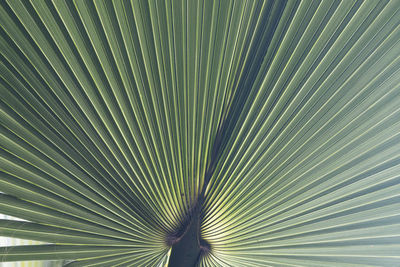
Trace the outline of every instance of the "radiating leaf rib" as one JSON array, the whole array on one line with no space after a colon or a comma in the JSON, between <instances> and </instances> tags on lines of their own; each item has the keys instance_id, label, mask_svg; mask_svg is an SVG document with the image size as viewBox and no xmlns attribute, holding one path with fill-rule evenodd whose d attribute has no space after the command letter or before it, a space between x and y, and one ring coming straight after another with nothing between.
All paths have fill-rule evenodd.
<instances>
[{"instance_id":1,"label":"radiating leaf rib","mask_svg":"<svg viewBox=\"0 0 400 267\"><path fill-rule=\"evenodd\" d=\"M108 256L97 259L81 260L72 262L64 266L72 267L85 266L103 266L107 265L112 266L131 266L134 262L138 266L162 266L156 264L163 261L164 254L158 255L154 255L151 253L141 253L143 254L135 253L126 253L126 255Z\"/></svg>"},{"instance_id":2,"label":"radiating leaf rib","mask_svg":"<svg viewBox=\"0 0 400 267\"><path fill-rule=\"evenodd\" d=\"M212 1L208 0L126 1L7 1L0 2L0 211L29 221L0 220L0 235L44 241L51 244L37 246L1 247L0 261L66 259L69 266L161 266L172 265L183 236L193 236L198 247L196 265L203 266L394 266L399 265L400 223L400 134L400 41L400 6L398 0L344 1ZM187 225L196 220L202 221L199 229Z\"/></svg>"},{"instance_id":3,"label":"radiating leaf rib","mask_svg":"<svg viewBox=\"0 0 400 267\"><path fill-rule=\"evenodd\" d=\"M51 225L65 227L70 229L83 230L92 233L102 233L107 235L111 237L118 236L129 240L129 239L133 238L129 235L114 230L108 229L104 227L94 225L86 221L64 213L29 202L18 199L14 197L2 194L0 196L0 207L3 214L8 214L12 213L16 215L20 218L40 223L46 223Z\"/></svg>"},{"instance_id":4,"label":"radiating leaf rib","mask_svg":"<svg viewBox=\"0 0 400 267\"><path fill-rule=\"evenodd\" d=\"M51 190L55 190L57 192L61 191L61 195L66 196L70 200L76 203L76 199L80 199L81 205L85 206L85 207L93 210L97 210L97 213L102 214L102 216L109 214L106 210L100 208L96 205L82 197L82 195L78 194L72 194L67 190L64 189L61 184L54 185L51 178L47 177L50 181L46 181L46 179L42 179L39 177L45 175L39 171L34 169L33 173L27 172L23 173L22 176L32 176L32 175L36 176L36 180L39 180L39 183L48 187L50 186ZM17 159L13 155L4 153L5 158L6 162L9 157L8 171L15 173L18 168L13 162L19 161L19 165L28 169L29 165ZM9 143L13 147L8 147L11 149L16 148L15 144ZM85 217L90 215L84 212L81 216ZM22 187L29 188L29 185L25 183ZM22 197L28 197L28 195L24 195L22 192ZM24 192L32 191L32 189L29 189ZM48 201L42 201L42 203L46 203ZM21 166L20 171L24 172L24 169L21 170ZM54 200L59 201L56 197ZM6 140L4 143L7 146ZM16 138L14 135L14 142ZM34 188L37 186L31 186Z\"/></svg>"},{"instance_id":5,"label":"radiating leaf rib","mask_svg":"<svg viewBox=\"0 0 400 267\"><path fill-rule=\"evenodd\" d=\"M66 229L33 223L10 220L0 220L0 231L3 236L6 236L18 238L28 238L32 240L36 240L45 242L61 244L68 244L91 245L124 246L139 247L143 245L132 241L121 240L104 236L91 234L79 231L70 230Z\"/></svg>"},{"instance_id":6,"label":"radiating leaf rib","mask_svg":"<svg viewBox=\"0 0 400 267\"><path fill-rule=\"evenodd\" d=\"M84 246L56 245L35 245L31 246L21 246L3 247L0 249L0 253L2 261L10 261L33 260L50 259L52 260L68 258L73 259L85 259L98 257L98 258L129 253L131 248L102 247ZM140 254L140 252L145 253L146 250L137 250Z\"/></svg>"}]
</instances>

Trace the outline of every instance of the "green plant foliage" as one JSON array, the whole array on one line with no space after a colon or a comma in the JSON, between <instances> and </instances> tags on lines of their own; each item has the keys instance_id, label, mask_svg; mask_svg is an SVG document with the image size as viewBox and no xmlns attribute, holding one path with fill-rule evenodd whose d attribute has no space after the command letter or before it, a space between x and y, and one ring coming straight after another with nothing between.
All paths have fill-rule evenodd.
<instances>
[{"instance_id":1,"label":"green plant foliage","mask_svg":"<svg viewBox=\"0 0 400 267\"><path fill-rule=\"evenodd\" d=\"M0 5L0 212L29 221L0 220L0 236L42 241L46 244L19 246L0 246L0 261L64 260L65 266L164 266L177 264L181 255L194 255L196 266L400 266L400 0L337 1L333 0L301 1L159 0L142 1L74 0L2 0ZM192 241L202 242L196 250L179 251Z\"/></svg>"}]
</instances>

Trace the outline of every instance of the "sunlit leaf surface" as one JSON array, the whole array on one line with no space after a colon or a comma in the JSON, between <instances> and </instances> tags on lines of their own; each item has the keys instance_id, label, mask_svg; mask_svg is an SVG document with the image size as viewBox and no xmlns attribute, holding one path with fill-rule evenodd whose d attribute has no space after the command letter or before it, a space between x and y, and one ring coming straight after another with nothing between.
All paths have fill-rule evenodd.
<instances>
[{"instance_id":1,"label":"sunlit leaf surface","mask_svg":"<svg viewBox=\"0 0 400 267\"><path fill-rule=\"evenodd\" d=\"M167 242L186 222L200 195L205 199L201 211L201 237L211 245L210 251L201 255L198 266L400 266L400 0L336 1L296 1L210 0L124 1L0 0L0 213L15 216L29 222L0 219L0 236L40 241L44 244L21 246L0 243L0 261L65 260L66 266L163 266L167 264L171 245Z\"/></svg>"}]
</instances>

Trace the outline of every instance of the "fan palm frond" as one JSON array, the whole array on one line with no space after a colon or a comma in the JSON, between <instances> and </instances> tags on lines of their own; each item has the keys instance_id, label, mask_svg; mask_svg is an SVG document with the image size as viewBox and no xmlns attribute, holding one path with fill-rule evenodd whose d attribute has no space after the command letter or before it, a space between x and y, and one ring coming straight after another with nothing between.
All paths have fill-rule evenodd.
<instances>
[{"instance_id":1,"label":"fan palm frond","mask_svg":"<svg viewBox=\"0 0 400 267\"><path fill-rule=\"evenodd\" d=\"M17 217L27 221L0 220L0 236L42 241L43 245L0 246L0 261L65 260L65 266L394 266L400 265L400 1L291 1L136 1L38 1L5 0L0 2L0 173L0 213Z\"/></svg>"}]
</instances>

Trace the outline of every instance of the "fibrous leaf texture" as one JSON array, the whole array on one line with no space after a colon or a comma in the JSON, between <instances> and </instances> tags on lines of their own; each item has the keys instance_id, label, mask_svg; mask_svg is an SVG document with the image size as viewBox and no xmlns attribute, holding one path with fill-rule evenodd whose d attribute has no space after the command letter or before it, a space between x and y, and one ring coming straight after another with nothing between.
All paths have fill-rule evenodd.
<instances>
[{"instance_id":1,"label":"fibrous leaf texture","mask_svg":"<svg viewBox=\"0 0 400 267\"><path fill-rule=\"evenodd\" d=\"M0 212L24 221L0 219L0 236L40 241L38 245L10 246L0 244L0 261L62 260L64 266L238 266L400 266L400 0L339 1L335 0L276 1L184 0L116 1L98 0L3 0L0 4Z\"/></svg>"}]
</instances>

